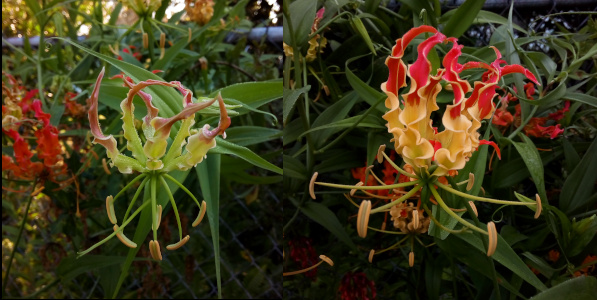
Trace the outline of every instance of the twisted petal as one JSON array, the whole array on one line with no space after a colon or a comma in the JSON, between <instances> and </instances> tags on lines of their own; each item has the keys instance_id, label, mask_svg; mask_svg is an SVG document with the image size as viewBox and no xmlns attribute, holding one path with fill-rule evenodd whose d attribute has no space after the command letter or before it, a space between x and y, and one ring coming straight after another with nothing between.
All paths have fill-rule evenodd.
<instances>
[{"instance_id":1,"label":"twisted petal","mask_svg":"<svg viewBox=\"0 0 597 300\"><path fill-rule=\"evenodd\" d=\"M90 128L91 132L94 137L93 143L98 143L106 148L108 157L112 158L116 157L119 153L117 147L117 143L112 135L105 136L100 128L98 112L98 101L100 84L105 72L105 68L102 68L102 70L97 78L95 86L90 98L90 106L88 116L90 123Z\"/></svg>"}]
</instances>

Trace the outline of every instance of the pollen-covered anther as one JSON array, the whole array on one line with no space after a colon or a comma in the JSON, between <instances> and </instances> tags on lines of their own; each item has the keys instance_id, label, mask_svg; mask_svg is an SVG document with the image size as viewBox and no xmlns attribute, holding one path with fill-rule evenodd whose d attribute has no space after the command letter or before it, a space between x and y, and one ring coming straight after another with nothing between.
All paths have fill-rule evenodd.
<instances>
[{"instance_id":1,"label":"pollen-covered anther","mask_svg":"<svg viewBox=\"0 0 597 300\"><path fill-rule=\"evenodd\" d=\"M187 243L191 237L188 235L186 236L178 242L177 243L166 246L167 250L175 250L181 247Z\"/></svg>"},{"instance_id":2,"label":"pollen-covered anther","mask_svg":"<svg viewBox=\"0 0 597 300\"><path fill-rule=\"evenodd\" d=\"M419 227L419 214L417 210L415 208L413 211L412 209L413 224L414 230L418 229Z\"/></svg>"},{"instance_id":3,"label":"pollen-covered anther","mask_svg":"<svg viewBox=\"0 0 597 300\"><path fill-rule=\"evenodd\" d=\"M542 209L542 204L540 196L537 193L536 196L536 201L537 205L536 210L534 217L536 219L541 215Z\"/></svg>"},{"instance_id":4,"label":"pollen-covered anther","mask_svg":"<svg viewBox=\"0 0 597 300\"><path fill-rule=\"evenodd\" d=\"M142 37L143 44L143 46L146 50L148 47L148 35L147 33L143 33L143 39Z\"/></svg>"},{"instance_id":5,"label":"pollen-covered anther","mask_svg":"<svg viewBox=\"0 0 597 300\"><path fill-rule=\"evenodd\" d=\"M132 241L125 236L121 231L119 232L118 233L119 228L118 225L114 225L114 227L113 228L115 232L117 232L116 236L122 243L128 247L132 248L136 248L137 246L137 244Z\"/></svg>"},{"instance_id":6,"label":"pollen-covered anther","mask_svg":"<svg viewBox=\"0 0 597 300\"><path fill-rule=\"evenodd\" d=\"M365 238L367 234L368 224L369 219L371 210L371 201L369 200L363 200L359 208L357 219L357 230L358 234L361 238Z\"/></svg>"},{"instance_id":7,"label":"pollen-covered anther","mask_svg":"<svg viewBox=\"0 0 597 300\"><path fill-rule=\"evenodd\" d=\"M474 212L477 217L478 217L478 212L476 206L473 201L470 201L468 202Z\"/></svg>"},{"instance_id":8,"label":"pollen-covered anther","mask_svg":"<svg viewBox=\"0 0 597 300\"><path fill-rule=\"evenodd\" d=\"M161 221L162 211L162 207L161 205L157 205L156 223L156 228L159 228ZM152 231L153 229L153 223L152 225Z\"/></svg>"},{"instance_id":9,"label":"pollen-covered anther","mask_svg":"<svg viewBox=\"0 0 597 300\"><path fill-rule=\"evenodd\" d=\"M373 257L375 254L375 250L373 249L371 249L368 257L368 261L371 263L372 263Z\"/></svg>"},{"instance_id":10,"label":"pollen-covered anther","mask_svg":"<svg viewBox=\"0 0 597 300\"><path fill-rule=\"evenodd\" d=\"M487 226L489 238L489 241L487 255L488 257L493 255L496 249L497 245L497 233L496 228L494 222L490 221Z\"/></svg>"},{"instance_id":11,"label":"pollen-covered anther","mask_svg":"<svg viewBox=\"0 0 597 300\"><path fill-rule=\"evenodd\" d=\"M359 182L354 186L358 187L362 186L365 184L361 181ZM350 194L351 196L355 196L354 195L356 191L356 189L351 189Z\"/></svg>"},{"instance_id":12,"label":"pollen-covered anther","mask_svg":"<svg viewBox=\"0 0 597 300\"><path fill-rule=\"evenodd\" d=\"M200 210L199 214L196 219L192 224L192 227L196 227L201 222L204 217L206 210L206 202L204 201L202 201Z\"/></svg>"},{"instance_id":13,"label":"pollen-covered anther","mask_svg":"<svg viewBox=\"0 0 597 300\"><path fill-rule=\"evenodd\" d=\"M150 249L150 252L152 256L155 260L162 260L162 256L159 243L157 240L152 240L149 245Z\"/></svg>"},{"instance_id":14,"label":"pollen-covered anther","mask_svg":"<svg viewBox=\"0 0 597 300\"><path fill-rule=\"evenodd\" d=\"M414 253L412 250L409 254L409 266L412 267L414 266Z\"/></svg>"},{"instance_id":15,"label":"pollen-covered anther","mask_svg":"<svg viewBox=\"0 0 597 300\"><path fill-rule=\"evenodd\" d=\"M160 48L164 48L165 46L165 33L162 32L160 35Z\"/></svg>"},{"instance_id":16,"label":"pollen-covered anther","mask_svg":"<svg viewBox=\"0 0 597 300\"><path fill-rule=\"evenodd\" d=\"M380 165L383 161L383 157L382 152L384 152L386 148L386 146L387 145L383 144L379 146L377 154L377 160Z\"/></svg>"},{"instance_id":17,"label":"pollen-covered anther","mask_svg":"<svg viewBox=\"0 0 597 300\"><path fill-rule=\"evenodd\" d=\"M318 174L318 172L314 172L314 173L310 181L309 188L309 193L312 199L316 199L314 192L314 185L316 181Z\"/></svg>"},{"instance_id":18,"label":"pollen-covered anther","mask_svg":"<svg viewBox=\"0 0 597 300\"><path fill-rule=\"evenodd\" d=\"M106 198L106 204L107 214L111 223L114 224L118 223L117 222L117 217L116 219L113 203L113 195L112 197L111 195Z\"/></svg>"},{"instance_id":19,"label":"pollen-covered anther","mask_svg":"<svg viewBox=\"0 0 597 300\"><path fill-rule=\"evenodd\" d=\"M190 43L192 38L192 31L190 27L188 27L188 38L187 43Z\"/></svg>"},{"instance_id":20,"label":"pollen-covered anther","mask_svg":"<svg viewBox=\"0 0 597 300\"><path fill-rule=\"evenodd\" d=\"M322 255L319 256L320 259L327 263L331 266L335 265L334 264L332 260L328 257L322 254Z\"/></svg>"},{"instance_id":21,"label":"pollen-covered anther","mask_svg":"<svg viewBox=\"0 0 597 300\"><path fill-rule=\"evenodd\" d=\"M474 182L475 177L473 173L469 173L469 177L468 182L466 188L467 191L469 191L473 188Z\"/></svg>"},{"instance_id":22,"label":"pollen-covered anther","mask_svg":"<svg viewBox=\"0 0 597 300\"><path fill-rule=\"evenodd\" d=\"M111 172L108 167L106 160L106 158L102 158L102 165L104 170L107 175L111 175Z\"/></svg>"}]
</instances>

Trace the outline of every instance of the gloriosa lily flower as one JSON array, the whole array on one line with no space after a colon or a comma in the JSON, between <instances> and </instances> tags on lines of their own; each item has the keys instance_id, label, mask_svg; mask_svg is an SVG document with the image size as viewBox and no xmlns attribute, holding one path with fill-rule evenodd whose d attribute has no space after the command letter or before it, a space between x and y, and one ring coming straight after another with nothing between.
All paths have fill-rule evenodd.
<instances>
[{"instance_id":1,"label":"gloriosa lily flower","mask_svg":"<svg viewBox=\"0 0 597 300\"><path fill-rule=\"evenodd\" d=\"M114 233L85 251L79 252L79 256L84 255L116 235L127 246L133 248L138 246L123 234L123 230L137 214L150 205L152 213L152 222L153 238L149 246L152 258L162 260L161 250L157 237L157 230L161 220L162 206L156 204L156 189L160 184L169 196L177 220L179 231L179 241L166 247L169 250L174 250L182 246L191 238L187 235L183 239L181 224L176 204L166 180L173 182L190 195L200 208L199 214L192 224L194 228L201 222L206 210L206 202L199 203L192 193L167 173L176 170L186 170L197 165L206 157L207 151L216 145L215 136L224 135L231 122L221 96L208 101L193 103L191 91L183 87L179 81L165 82L151 79L135 84L131 78L123 77L124 83L130 90L121 104L124 136L127 141L127 149L131 151L133 157L126 156L118 150L117 143L113 135L105 136L100 127L98 113L98 103L100 83L104 75L103 68L98 77L90 99L91 105L89 111L90 128L94 138L93 143L98 143L105 147L111 166L116 166L121 173L129 174L135 171L141 173L129 183L114 197L107 196L106 207L109 219L114 226ZM141 90L151 85L158 85L176 88L181 92L183 99L183 110L169 118L158 117L159 110L152 103L151 95ZM211 130L208 124L199 129L190 129L194 123L195 113L215 103L218 100L220 118L218 126ZM139 180L142 180L125 214L121 226L117 225L118 221L114 209L114 201ZM134 125L134 110L133 99L136 95L140 96L147 108L148 113L143 119L142 128L146 141L144 145ZM148 183L150 188L150 198L128 217L140 193ZM172 127L177 121L182 121L179 131L167 150L168 138ZM186 145L184 153L181 148Z\"/></svg>"},{"instance_id":2,"label":"gloriosa lily flower","mask_svg":"<svg viewBox=\"0 0 597 300\"><path fill-rule=\"evenodd\" d=\"M494 142L480 140L478 131L482 120L491 118L495 108L493 101L498 81L505 75L512 73L521 73L538 85L533 73L519 65L507 65L497 48L493 47L497 57L495 61L489 64L481 62L468 62L463 65L457 62L463 46L457 44L457 38L448 38L431 26L420 26L409 31L397 41L386 61L389 71L389 79L380 86L387 96L385 104L389 110L383 117L387 122L388 132L393 135L394 148L406 164L401 168L384 153L385 145L380 146L377 156L380 165L384 159L398 172L395 180L381 180L371 172L372 166L365 169L366 176L373 176L380 185L365 186L362 180L354 186L317 182L317 172L313 176L310 183L310 196L315 199L314 184L352 190L346 196L359 210L357 220L357 230L360 237L366 237L368 229L389 233L409 235L396 245L378 252L379 253L395 248L404 240L411 237L410 267L415 262L412 247L413 235L426 232L431 221L441 229L451 233L458 233L473 230L488 236L488 257L494 253L497 243L497 234L494 222L489 222L486 230L470 223L454 211L468 211L476 219L474 200L507 205L525 205L536 211L535 218L541 214L541 200L537 195L535 201L517 194L521 202L500 200L475 196L461 191L456 186L467 183L467 191L473 187L474 175L462 183L455 183L452 177L463 167L480 145L491 144L499 154L499 149ZM450 85L454 94L454 102L446 107L442 120L444 129L440 132L432 125L431 113L439 109L435 99L442 88L442 79L444 84ZM443 68L438 68L435 75L431 73L432 68L427 56L436 44L448 42L453 45L443 60ZM414 38L423 33L434 34L418 45L418 58L414 63L407 66L402 59L405 49ZM400 232L385 231L385 221L380 230L368 226L370 215L382 212L386 214L390 212L395 226ZM435 219L430 205L437 205L465 227L458 230L448 228ZM467 209L448 207L438 192L438 188L473 201L463 201L462 206ZM474 83L473 87L459 75L462 71L475 68L485 69L482 80ZM366 195L362 198L375 198L389 202L374 209L371 200L365 199L358 205L351 198L358 189ZM400 96L399 90L407 85L407 75L410 79L410 90ZM416 198L417 205L406 205L405 200ZM372 249L369 259L371 261L376 252ZM423 216L423 209L428 216ZM384 174L392 174L386 170ZM378 193L383 190L388 193Z\"/></svg>"}]
</instances>

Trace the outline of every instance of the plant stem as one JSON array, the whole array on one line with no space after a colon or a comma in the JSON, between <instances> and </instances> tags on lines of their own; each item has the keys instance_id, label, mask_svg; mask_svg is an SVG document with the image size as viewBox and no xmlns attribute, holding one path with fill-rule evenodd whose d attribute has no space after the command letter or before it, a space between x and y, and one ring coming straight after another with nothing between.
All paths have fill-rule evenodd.
<instances>
[{"instance_id":1,"label":"plant stem","mask_svg":"<svg viewBox=\"0 0 597 300\"><path fill-rule=\"evenodd\" d=\"M37 177L31 188L31 192L29 193L29 197L24 215L23 220L20 226L18 235L9 259L8 264L2 286L3 292L3 299L6 294L6 290L10 272L13 260L24 229L25 223L27 222L30 206L32 202L33 197L33 193L37 184L38 180Z\"/></svg>"}]
</instances>

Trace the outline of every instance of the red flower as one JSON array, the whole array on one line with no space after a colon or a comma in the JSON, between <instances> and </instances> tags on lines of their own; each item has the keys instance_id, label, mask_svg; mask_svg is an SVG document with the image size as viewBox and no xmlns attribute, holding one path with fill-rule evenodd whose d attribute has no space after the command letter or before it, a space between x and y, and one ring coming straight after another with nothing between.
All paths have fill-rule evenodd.
<instances>
[{"instance_id":1,"label":"red flower","mask_svg":"<svg viewBox=\"0 0 597 300\"><path fill-rule=\"evenodd\" d=\"M504 109L497 109L493 118L492 122L494 125L501 126L509 126L514 120L514 118L511 113Z\"/></svg>"},{"instance_id":2,"label":"red flower","mask_svg":"<svg viewBox=\"0 0 597 300\"><path fill-rule=\"evenodd\" d=\"M299 237L289 241L290 252L290 256L300 267L304 269L312 266L316 264L319 260L314 248L312 247L311 243L311 239L303 237ZM306 276L314 281L316 278L317 273L317 269L313 269L305 273L305 277Z\"/></svg>"},{"instance_id":3,"label":"red flower","mask_svg":"<svg viewBox=\"0 0 597 300\"><path fill-rule=\"evenodd\" d=\"M343 277L340 284L339 291L341 295L341 300L357 300L355 299L371 300L376 298L376 290L374 281L368 280L366 274L362 272L347 272Z\"/></svg>"}]
</instances>

